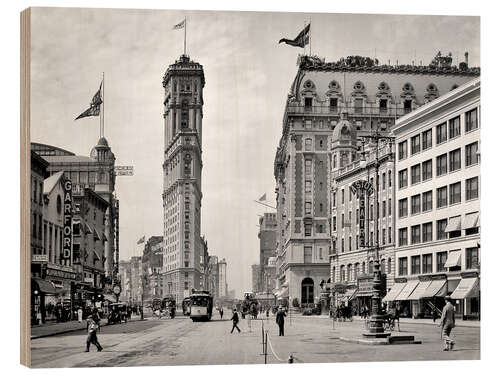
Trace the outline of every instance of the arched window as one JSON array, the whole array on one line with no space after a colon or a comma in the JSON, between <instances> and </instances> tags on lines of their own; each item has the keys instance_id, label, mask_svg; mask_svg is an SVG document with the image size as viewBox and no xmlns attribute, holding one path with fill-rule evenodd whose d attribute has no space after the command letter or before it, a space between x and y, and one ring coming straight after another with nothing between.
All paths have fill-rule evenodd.
<instances>
[{"instance_id":1,"label":"arched window","mask_svg":"<svg viewBox=\"0 0 500 375\"><path fill-rule=\"evenodd\" d=\"M386 263L385 259L382 259L380 265L380 269L382 274L385 274L386 272L385 262Z\"/></svg>"},{"instance_id":2,"label":"arched window","mask_svg":"<svg viewBox=\"0 0 500 375\"><path fill-rule=\"evenodd\" d=\"M388 258L387 265L387 272L389 275L392 271L392 263L391 258Z\"/></svg>"},{"instance_id":3,"label":"arched window","mask_svg":"<svg viewBox=\"0 0 500 375\"><path fill-rule=\"evenodd\" d=\"M301 283L302 288L301 303L304 304L310 304L314 303L314 282L311 278L307 277L307 278L303 279L302 284Z\"/></svg>"},{"instance_id":4,"label":"arched window","mask_svg":"<svg viewBox=\"0 0 500 375\"><path fill-rule=\"evenodd\" d=\"M349 264L347 267L347 280L349 281L353 280L352 265L353 264Z\"/></svg>"},{"instance_id":5,"label":"arched window","mask_svg":"<svg viewBox=\"0 0 500 375\"><path fill-rule=\"evenodd\" d=\"M341 265L340 270L340 280L341 282L345 281L345 266L343 265Z\"/></svg>"},{"instance_id":6,"label":"arched window","mask_svg":"<svg viewBox=\"0 0 500 375\"><path fill-rule=\"evenodd\" d=\"M362 273L365 274L366 272L366 265L364 261L362 264Z\"/></svg>"},{"instance_id":7,"label":"arched window","mask_svg":"<svg viewBox=\"0 0 500 375\"><path fill-rule=\"evenodd\" d=\"M354 268L354 280L356 280L358 278L359 274L359 269L360 265L359 263L355 263Z\"/></svg>"},{"instance_id":8,"label":"arched window","mask_svg":"<svg viewBox=\"0 0 500 375\"><path fill-rule=\"evenodd\" d=\"M373 261L370 261L369 263L368 270L368 274L371 274L369 275L373 274Z\"/></svg>"}]
</instances>

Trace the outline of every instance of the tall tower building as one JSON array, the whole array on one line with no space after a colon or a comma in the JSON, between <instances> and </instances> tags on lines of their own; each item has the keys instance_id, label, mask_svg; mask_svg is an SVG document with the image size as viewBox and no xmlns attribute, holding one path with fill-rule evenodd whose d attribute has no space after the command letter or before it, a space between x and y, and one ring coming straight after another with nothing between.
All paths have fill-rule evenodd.
<instances>
[{"instance_id":1,"label":"tall tower building","mask_svg":"<svg viewBox=\"0 0 500 375\"><path fill-rule=\"evenodd\" d=\"M164 187L163 192L164 222L164 257L163 266L165 290L167 294L175 296L177 303L181 303L183 298L189 295L192 288L198 288L202 274L200 262L200 254L202 247L200 234L202 193L201 188L202 156L202 139L203 97L202 91L205 83L203 68L199 63L193 61L186 55L181 55L179 59L167 69L163 79L163 86L165 91L164 102L164 161L163 165Z\"/></svg>"}]
</instances>

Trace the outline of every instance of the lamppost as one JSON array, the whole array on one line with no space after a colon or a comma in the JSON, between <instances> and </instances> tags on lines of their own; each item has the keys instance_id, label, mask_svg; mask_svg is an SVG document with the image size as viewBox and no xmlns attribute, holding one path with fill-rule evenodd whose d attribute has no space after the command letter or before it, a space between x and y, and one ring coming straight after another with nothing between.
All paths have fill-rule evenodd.
<instances>
[{"instance_id":1,"label":"lamppost","mask_svg":"<svg viewBox=\"0 0 500 375\"><path fill-rule=\"evenodd\" d=\"M375 233L375 253L373 270L372 297L372 312L368 329L363 335L368 337L379 338L390 336L390 332L384 332L384 317L381 312L381 301L382 285L380 265L379 221L379 169L380 165L379 148L380 142L382 141L389 146L389 154L392 159L392 147L395 137L384 135L379 132L379 125L377 124L376 130L369 135L363 137L364 139L370 140L375 142L375 186L371 188L374 190L374 201L375 221L374 225ZM362 158L365 159L365 153L363 149Z\"/></svg>"}]
</instances>

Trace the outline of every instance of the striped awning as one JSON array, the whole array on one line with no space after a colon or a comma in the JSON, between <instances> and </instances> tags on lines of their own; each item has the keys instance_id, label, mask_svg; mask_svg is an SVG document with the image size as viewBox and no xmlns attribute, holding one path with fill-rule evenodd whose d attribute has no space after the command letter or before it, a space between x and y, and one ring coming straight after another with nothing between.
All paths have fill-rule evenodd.
<instances>
[{"instance_id":1,"label":"striped awning","mask_svg":"<svg viewBox=\"0 0 500 375\"><path fill-rule=\"evenodd\" d=\"M406 285L406 283L395 283L391 289L383 299L383 302L389 302L394 301L397 299L396 298L404 288Z\"/></svg>"},{"instance_id":2,"label":"striped awning","mask_svg":"<svg viewBox=\"0 0 500 375\"><path fill-rule=\"evenodd\" d=\"M407 300L410 298L408 298L420 282L417 280L411 280L409 281L408 281L403 289L396 298L397 301Z\"/></svg>"},{"instance_id":3,"label":"striped awning","mask_svg":"<svg viewBox=\"0 0 500 375\"><path fill-rule=\"evenodd\" d=\"M475 212L475 213L466 214L465 219L465 225L464 229L466 229L475 228L479 226L479 212Z\"/></svg>"},{"instance_id":4,"label":"striped awning","mask_svg":"<svg viewBox=\"0 0 500 375\"><path fill-rule=\"evenodd\" d=\"M445 279L440 279L438 280L432 280L431 284L430 284L422 295L421 298L431 298L435 296L443 297L446 295L447 289L447 280Z\"/></svg>"},{"instance_id":5,"label":"striped awning","mask_svg":"<svg viewBox=\"0 0 500 375\"><path fill-rule=\"evenodd\" d=\"M451 232L458 231L462 229L461 220L461 216L457 216L449 219L445 232Z\"/></svg>"},{"instance_id":6,"label":"striped awning","mask_svg":"<svg viewBox=\"0 0 500 375\"><path fill-rule=\"evenodd\" d=\"M471 278L467 278L461 279L459 284L451 296L452 299L461 299L471 297L477 297L479 294L479 283L478 278L475 277Z\"/></svg>"},{"instance_id":7,"label":"striped awning","mask_svg":"<svg viewBox=\"0 0 500 375\"><path fill-rule=\"evenodd\" d=\"M418 300L422 298L426 290L430 285L433 282L430 280L426 281L421 281L408 298L408 300Z\"/></svg>"},{"instance_id":8,"label":"striped awning","mask_svg":"<svg viewBox=\"0 0 500 375\"><path fill-rule=\"evenodd\" d=\"M461 251L459 250L457 251L451 251L448 255L447 260L444 266L446 268L457 267L461 265Z\"/></svg>"}]
</instances>

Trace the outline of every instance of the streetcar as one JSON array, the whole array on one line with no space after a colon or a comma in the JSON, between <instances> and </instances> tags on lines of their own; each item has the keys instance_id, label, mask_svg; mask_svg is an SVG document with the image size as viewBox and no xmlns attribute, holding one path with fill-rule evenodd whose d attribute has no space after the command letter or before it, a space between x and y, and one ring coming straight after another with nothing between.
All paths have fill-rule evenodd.
<instances>
[{"instance_id":1,"label":"streetcar","mask_svg":"<svg viewBox=\"0 0 500 375\"><path fill-rule=\"evenodd\" d=\"M209 321L212 316L213 302L213 298L208 291L194 291L190 297L190 303L189 314L193 322L198 321Z\"/></svg>"}]
</instances>

